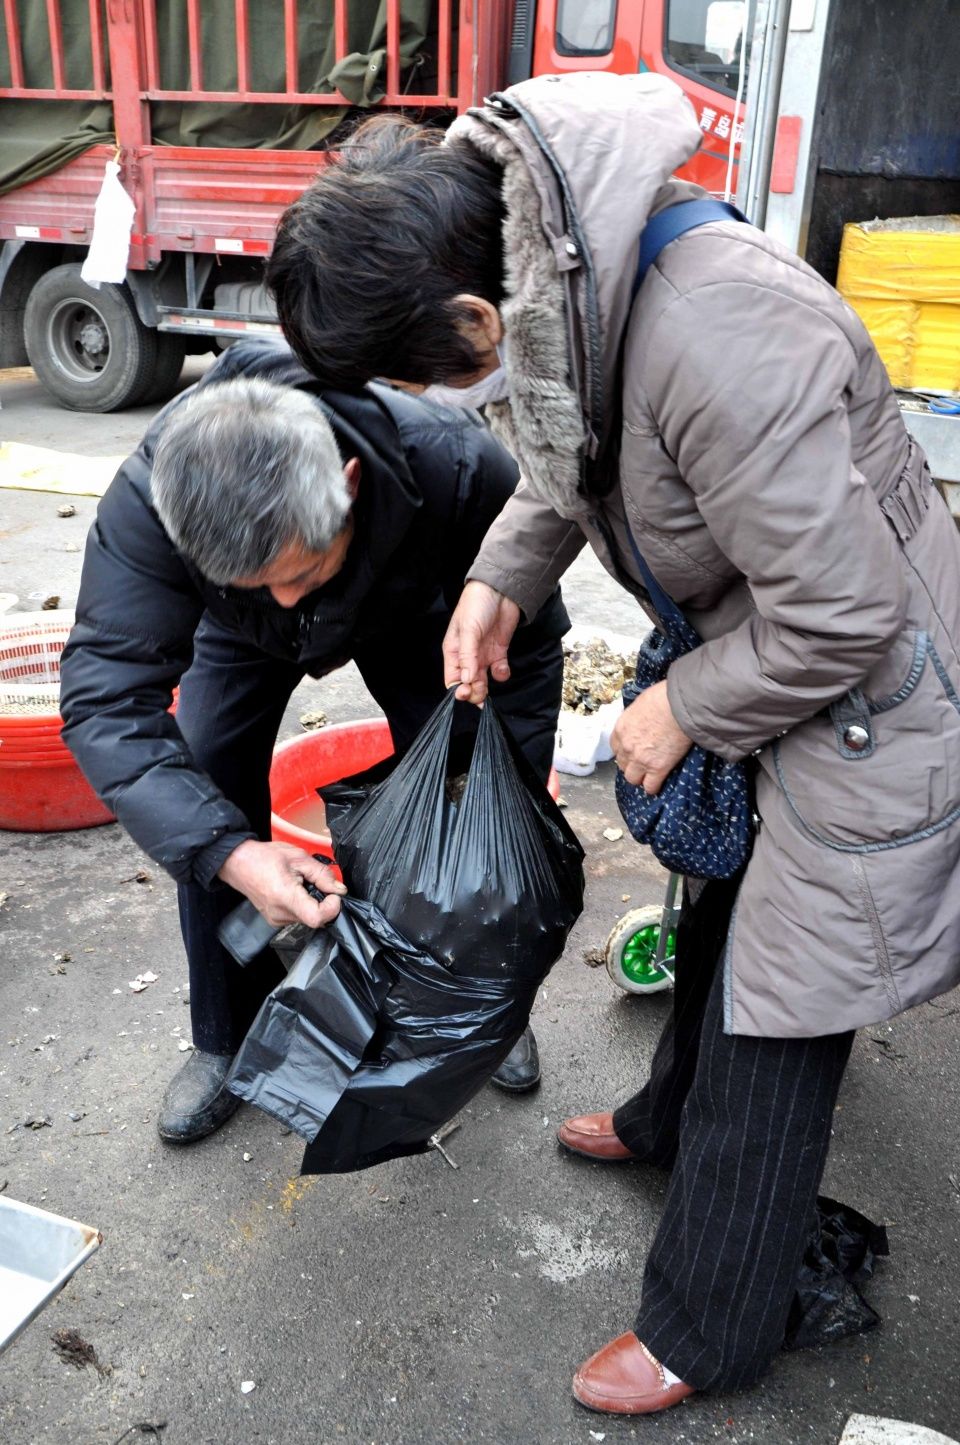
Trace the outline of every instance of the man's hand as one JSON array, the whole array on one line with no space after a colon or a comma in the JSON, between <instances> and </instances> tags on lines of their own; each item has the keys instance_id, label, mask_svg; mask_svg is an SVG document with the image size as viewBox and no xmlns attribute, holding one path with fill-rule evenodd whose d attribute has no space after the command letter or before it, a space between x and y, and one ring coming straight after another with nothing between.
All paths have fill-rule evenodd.
<instances>
[{"instance_id":1,"label":"man's hand","mask_svg":"<svg viewBox=\"0 0 960 1445\"><path fill-rule=\"evenodd\" d=\"M315 860L311 855L292 845L245 840L231 853L217 875L231 887L246 896L269 922L277 927L300 922L314 929L331 922L340 911L340 896L347 892L345 886L335 878L331 869ZM302 884L307 880L328 896L320 903L310 896Z\"/></svg>"},{"instance_id":2,"label":"man's hand","mask_svg":"<svg viewBox=\"0 0 960 1445\"><path fill-rule=\"evenodd\" d=\"M466 585L449 624L443 645L446 687L457 686L457 698L480 705L486 697L488 689L488 669L497 682L507 681L511 675L506 653L520 619L520 610L516 603L481 581L470 581Z\"/></svg>"},{"instance_id":3,"label":"man's hand","mask_svg":"<svg viewBox=\"0 0 960 1445\"><path fill-rule=\"evenodd\" d=\"M686 755L693 743L677 724L669 704L666 681L662 681L646 689L622 714L611 734L611 747L617 762L627 781L642 788L648 795L656 795L670 772Z\"/></svg>"}]
</instances>

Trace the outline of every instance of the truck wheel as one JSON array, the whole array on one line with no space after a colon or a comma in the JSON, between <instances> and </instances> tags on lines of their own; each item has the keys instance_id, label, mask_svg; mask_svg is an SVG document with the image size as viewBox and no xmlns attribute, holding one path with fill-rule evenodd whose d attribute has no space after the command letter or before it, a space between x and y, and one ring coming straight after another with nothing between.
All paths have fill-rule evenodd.
<instances>
[{"instance_id":1,"label":"truck wheel","mask_svg":"<svg viewBox=\"0 0 960 1445\"><path fill-rule=\"evenodd\" d=\"M664 910L657 904L631 910L621 918L609 935L605 951L607 973L619 988L632 993L647 994L672 988L672 980L655 964ZM675 950L675 933L670 934L667 944L667 959L672 961Z\"/></svg>"},{"instance_id":2,"label":"truck wheel","mask_svg":"<svg viewBox=\"0 0 960 1445\"><path fill-rule=\"evenodd\" d=\"M182 370L186 352L186 345L183 339L178 336L159 331L154 334L157 347L156 362L145 391L135 400L142 405L167 401L173 393Z\"/></svg>"},{"instance_id":3,"label":"truck wheel","mask_svg":"<svg viewBox=\"0 0 960 1445\"><path fill-rule=\"evenodd\" d=\"M156 333L142 325L126 285L104 284L97 290L81 280L79 264L66 264L47 271L34 286L27 301L24 318L24 339L29 360L42 384L67 409L108 413L138 402L152 382L157 358Z\"/></svg>"}]
</instances>

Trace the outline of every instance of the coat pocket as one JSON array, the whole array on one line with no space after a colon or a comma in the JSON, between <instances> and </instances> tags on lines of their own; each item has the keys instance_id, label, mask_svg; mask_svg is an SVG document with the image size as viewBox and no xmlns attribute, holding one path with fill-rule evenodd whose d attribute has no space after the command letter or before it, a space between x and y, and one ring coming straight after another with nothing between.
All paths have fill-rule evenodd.
<instances>
[{"instance_id":1,"label":"coat pocket","mask_svg":"<svg viewBox=\"0 0 960 1445\"><path fill-rule=\"evenodd\" d=\"M960 816L960 695L926 632L904 633L885 659L866 677L858 696L865 724L849 741L851 710L841 705L798 726L769 749L762 763L782 790L797 821L815 840L842 851L867 852L901 846L951 824Z\"/></svg>"}]
</instances>

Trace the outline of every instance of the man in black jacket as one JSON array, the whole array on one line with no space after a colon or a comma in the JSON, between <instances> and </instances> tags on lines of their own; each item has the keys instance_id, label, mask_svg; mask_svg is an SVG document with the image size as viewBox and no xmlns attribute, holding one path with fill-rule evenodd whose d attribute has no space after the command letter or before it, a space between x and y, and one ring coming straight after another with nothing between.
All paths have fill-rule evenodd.
<instances>
[{"instance_id":1,"label":"man in black jacket","mask_svg":"<svg viewBox=\"0 0 960 1445\"><path fill-rule=\"evenodd\" d=\"M257 340L231 346L199 384L163 411L107 490L88 539L75 626L61 662L64 735L89 781L141 847L178 880L181 923L189 964L194 1052L167 1089L157 1126L163 1139L189 1143L221 1125L237 1105L222 1086L232 1058L264 997L282 974L270 949L242 971L217 941L217 926L243 893L271 922L321 925L339 909L333 874L301 850L270 842L269 766L280 721L293 690L305 675L321 677L352 659L388 719L397 751L405 751L444 694L441 639L483 536L517 484L517 467L473 413L442 408L378 385L349 393L321 391L282 344ZM549 772L562 680L561 636L569 624L558 592L518 631L512 644L513 678L498 687L501 714L542 778ZM540 1073L529 1029L493 1080L514 1091L534 1086ZM301 885L306 879L330 896L317 904ZM182 688L175 718L169 711L176 684Z\"/></svg>"}]
</instances>

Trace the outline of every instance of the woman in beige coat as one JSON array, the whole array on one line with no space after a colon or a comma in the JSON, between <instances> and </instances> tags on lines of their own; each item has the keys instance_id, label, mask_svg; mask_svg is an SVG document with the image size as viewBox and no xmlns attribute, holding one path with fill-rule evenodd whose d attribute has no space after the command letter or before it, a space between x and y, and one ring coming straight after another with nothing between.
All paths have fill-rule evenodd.
<instances>
[{"instance_id":1,"label":"woman in beige coat","mask_svg":"<svg viewBox=\"0 0 960 1445\"><path fill-rule=\"evenodd\" d=\"M566 1147L597 1160L639 1159L673 1169L664 1216L649 1257L635 1327L603 1348L577 1371L573 1392L586 1406L618 1413L650 1413L700 1390L750 1386L780 1347L827 1150L832 1112L855 1029L888 1018L960 981L960 544L863 326L831 286L763 233L732 219L703 225L665 247L632 300L639 237L650 215L703 193L670 177L698 148L701 131L681 91L661 77L580 74L527 81L456 122L445 145L396 124L369 131L284 217L271 270L282 322L299 355L327 382L352 384L382 374L488 407L489 420L519 458L525 480L487 536L446 639L448 681L481 702L488 672L506 677L508 643L521 614L532 615L587 541L616 579L651 612L628 536L705 641L626 710L612 740L626 778L653 794L693 743L756 769L757 833L743 876L689 891L681 920L674 1010L644 1089L616 1111L569 1119L559 1134Z\"/></svg>"}]
</instances>

